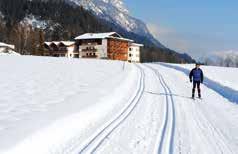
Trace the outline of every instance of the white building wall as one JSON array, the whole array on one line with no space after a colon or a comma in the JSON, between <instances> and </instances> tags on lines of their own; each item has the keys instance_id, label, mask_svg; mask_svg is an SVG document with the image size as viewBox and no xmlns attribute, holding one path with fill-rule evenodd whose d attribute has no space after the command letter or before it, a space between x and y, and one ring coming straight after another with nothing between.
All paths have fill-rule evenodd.
<instances>
[{"instance_id":1,"label":"white building wall","mask_svg":"<svg viewBox=\"0 0 238 154\"><path fill-rule=\"evenodd\" d=\"M131 45L129 48L128 55L128 61L131 62L139 63L140 61L140 46Z\"/></svg>"},{"instance_id":2,"label":"white building wall","mask_svg":"<svg viewBox=\"0 0 238 154\"><path fill-rule=\"evenodd\" d=\"M101 54L101 58L108 58L107 50L108 48L108 40L107 39L103 39L102 42Z\"/></svg>"},{"instance_id":3,"label":"white building wall","mask_svg":"<svg viewBox=\"0 0 238 154\"><path fill-rule=\"evenodd\" d=\"M0 52L6 52L7 48L6 50L6 47L0 47Z\"/></svg>"},{"instance_id":4,"label":"white building wall","mask_svg":"<svg viewBox=\"0 0 238 154\"><path fill-rule=\"evenodd\" d=\"M66 56L69 58L73 58L74 56L74 46L69 46L68 48L67 46L67 51L68 51Z\"/></svg>"}]
</instances>

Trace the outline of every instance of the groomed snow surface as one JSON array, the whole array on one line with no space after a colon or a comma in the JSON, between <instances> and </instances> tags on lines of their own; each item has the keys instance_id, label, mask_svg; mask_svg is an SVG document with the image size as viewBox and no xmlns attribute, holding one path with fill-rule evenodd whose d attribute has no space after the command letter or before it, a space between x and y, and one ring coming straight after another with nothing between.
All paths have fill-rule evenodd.
<instances>
[{"instance_id":1,"label":"groomed snow surface","mask_svg":"<svg viewBox=\"0 0 238 154\"><path fill-rule=\"evenodd\" d=\"M224 86L236 94L237 81L232 81L230 74L223 74L221 78L218 72L230 69L217 67L215 72L213 67L204 67L206 79L210 82L214 81L214 85L208 84L202 85L202 99L191 100L191 85L183 65L176 65L179 69L170 64L130 64L122 62L101 60L53 58L22 56L0 56L0 90L1 94L0 101L0 153L7 154L76 154L81 153L118 154L157 154L180 153L185 154L189 153L216 154L222 153L227 154L238 154L238 108L236 99L232 99L227 95L221 95L222 91L217 91L216 86ZM238 68L230 73L237 77ZM227 82L218 82L222 80Z\"/></svg>"}]
</instances>

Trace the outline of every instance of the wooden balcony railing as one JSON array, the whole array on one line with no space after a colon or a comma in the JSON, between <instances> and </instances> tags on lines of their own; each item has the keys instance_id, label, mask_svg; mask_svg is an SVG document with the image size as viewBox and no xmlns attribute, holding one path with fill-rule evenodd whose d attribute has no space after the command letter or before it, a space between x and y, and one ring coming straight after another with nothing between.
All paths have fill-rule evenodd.
<instances>
[{"instance_id":1,"label":"wooden balcony railing","mask_svg":"<svg viewBox=\"0 0 238 154\"><path fill-rule=\"evenodd\" d=\"M97 49L82 49L82 52L97 52Z\"/></svg>"},{"instance_id":2,"label":"wooden balcony railing","mask_svg":"<svg viewBox=\"0 0 238 154\"><path fill-rule=\"evenodd\" d=\"M99 56L95 55L89 55L85 56L82 56L82 58L97 58Z\"/></svg>"}]
</instances>

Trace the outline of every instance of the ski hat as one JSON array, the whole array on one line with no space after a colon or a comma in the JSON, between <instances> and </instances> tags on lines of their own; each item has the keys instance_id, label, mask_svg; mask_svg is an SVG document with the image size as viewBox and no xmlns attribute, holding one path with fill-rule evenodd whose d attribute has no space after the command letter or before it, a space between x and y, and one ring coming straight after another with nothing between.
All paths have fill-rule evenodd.
<instances>
[{"instance_id":1,"label":"ski hat","mask_svg":"<svg viewBox=\"0 0 238 154\"><path fill-rule=\"evenodd\" d=\"M200 63L197 63L195 64L196 66L201 65Z\"/></svg>"}]
</instances>

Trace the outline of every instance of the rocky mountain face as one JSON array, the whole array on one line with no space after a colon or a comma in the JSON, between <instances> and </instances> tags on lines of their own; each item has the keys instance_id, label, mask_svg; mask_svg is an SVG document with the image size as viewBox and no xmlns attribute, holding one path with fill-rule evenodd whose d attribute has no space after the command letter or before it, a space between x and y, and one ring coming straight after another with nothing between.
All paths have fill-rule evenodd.
<instances>
[{"instance_id":1,"label":"rocky mountain face","mask_svg":"<svg viewBox=\"0 0 238 154\"><path fill-rule=\"evenodd\" d=\"M146 38L151 41L154 45L160 48L164 48L164 46L152 36L147 27L145 23L144 23L140 20L135 18L130 15L129 11L125 6L123 0L65 0L71 2L73 3L71 4L75 4L81 6L82 6L86 9L91 11L97 16L120 27L129 32L134 33L140 36L142 36Z\"/></svg>"}]
</instances>

